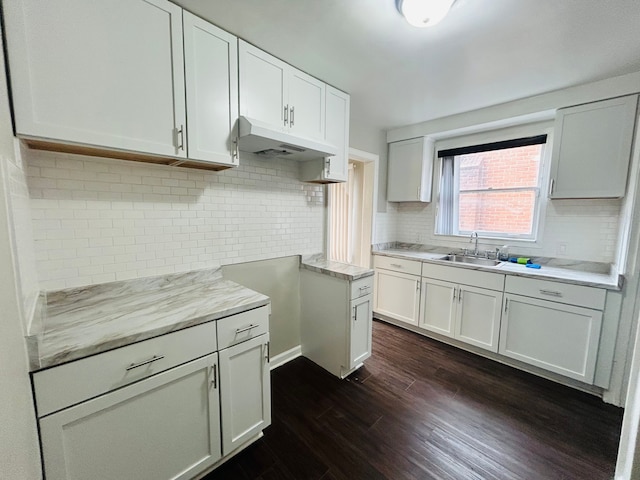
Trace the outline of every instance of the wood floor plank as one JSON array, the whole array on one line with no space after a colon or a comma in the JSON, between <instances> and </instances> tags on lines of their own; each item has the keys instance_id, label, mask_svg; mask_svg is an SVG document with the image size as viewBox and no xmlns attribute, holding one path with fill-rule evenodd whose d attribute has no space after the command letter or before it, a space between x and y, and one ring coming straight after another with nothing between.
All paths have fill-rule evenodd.
<instances>
[{"instance_id":1,"label":"wood floor plank","mask_svg":"<svg viewBox=\"0 0 640 480\"><path fill-rule=\"evenodd\" d=\"M373 354L361 369L343 381L338 379L303 357L294 360L272 372L272 423L263 438L208 476L206 480L450 480L609 479L613 477L623 410L606 404L598 398L469 353L376 320L374 324Z\"/></svg>"}]
</instances>

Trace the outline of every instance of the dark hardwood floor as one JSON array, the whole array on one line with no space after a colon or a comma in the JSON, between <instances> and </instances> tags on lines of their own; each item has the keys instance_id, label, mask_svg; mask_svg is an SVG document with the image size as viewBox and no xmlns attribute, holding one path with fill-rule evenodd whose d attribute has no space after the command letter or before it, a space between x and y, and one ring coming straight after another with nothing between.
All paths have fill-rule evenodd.
<instances>
[{"instance_id":1,"label":"dark hardwood floor","mask_svg":"<svg viewBox=\"0 0 640 480\"><path fill-rule=\"evenodd\" d=\"M306 359L301 357L272 372L272 425L266 429L263 438L209 475L206 480L233 479L288 480L467 479L612 479L622 419L622 409L607 405L597 398L454 348L376 320L374 324L374 354L358 372L341 381Z\"/></svg>"}]
</instances>

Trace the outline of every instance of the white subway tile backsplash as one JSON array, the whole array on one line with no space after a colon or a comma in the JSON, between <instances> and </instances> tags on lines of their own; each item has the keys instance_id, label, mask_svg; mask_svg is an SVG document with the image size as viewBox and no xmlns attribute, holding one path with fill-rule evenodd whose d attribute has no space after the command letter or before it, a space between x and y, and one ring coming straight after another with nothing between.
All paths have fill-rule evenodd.
<instances>
[{"instance_id":1,"label":"white subway tile backsplash","mask_svg":"<svg viewBox=\"0 0 640 480\"><path fill-rule=\"evenodd\" d=\"M298 162L288 160L263 160L251 155L243 155L240 167L219 172L199 171L56 153L25 150L36 264L41 289L55 289L176 272L286 255L322 252L324 233L324 186L300 183Z\"/></svg>"}]
</instances>

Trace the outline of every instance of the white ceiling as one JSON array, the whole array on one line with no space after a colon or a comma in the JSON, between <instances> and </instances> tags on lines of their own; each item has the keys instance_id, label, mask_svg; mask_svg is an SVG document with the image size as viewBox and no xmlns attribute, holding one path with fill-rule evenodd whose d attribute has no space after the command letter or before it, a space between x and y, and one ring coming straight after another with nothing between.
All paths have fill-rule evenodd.
<instances>
[{"instance_id":1,"label":"white ceiling","mask_svg":"<svg viewBox=\"0 0 640 480\"><path fill-rule=\"evenodd\" d=\"M408 25L397 11L393 0L176 0L178 4L320 79L350 93L352 98L352 122L362 122L373 128L388 129L476 109L563 88L640 70L640 0L457 0L448 16L436 27L417 29Z\"/></svg>"}]
</instances>

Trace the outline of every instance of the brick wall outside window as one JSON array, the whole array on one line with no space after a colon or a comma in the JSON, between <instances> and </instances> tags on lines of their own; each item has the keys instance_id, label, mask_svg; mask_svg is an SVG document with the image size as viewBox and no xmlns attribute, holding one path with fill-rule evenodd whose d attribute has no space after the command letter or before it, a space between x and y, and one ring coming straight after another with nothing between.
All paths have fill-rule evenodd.
<instances>
[{"instance_id":1,"label":"brick wall outside window","mask_svg":"<svg viewBox=\"0 0 640 480\"><path fill-rule=\"evenodd\" d=\"M529 146L458 156L460 181L459 214L458 231L497 232L520 235L527 235L532 233L536 197L534 188L538 186L539 169L542 145ZM465 193L465 190L519 188L531 186L532 190L518 191L490 191Z\"/></svg>"}]
</instances>

